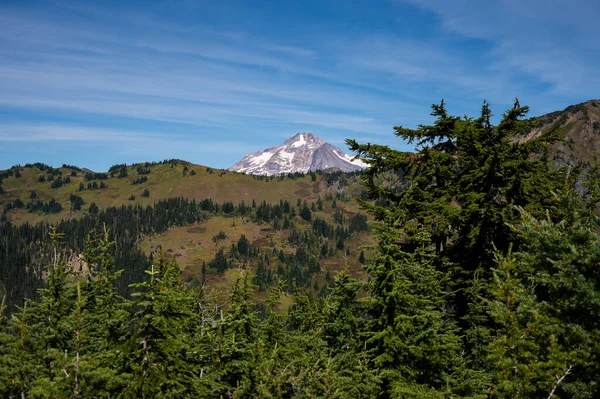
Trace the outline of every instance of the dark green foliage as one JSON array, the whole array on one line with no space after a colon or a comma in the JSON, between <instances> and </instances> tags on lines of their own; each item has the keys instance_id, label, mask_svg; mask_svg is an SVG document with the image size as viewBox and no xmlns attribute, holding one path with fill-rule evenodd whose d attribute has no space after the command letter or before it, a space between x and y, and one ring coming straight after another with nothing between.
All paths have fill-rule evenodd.
<instances>
[{"instance_id":1,"label":"dark green foliage","mask_svg":"<svg viewBox=\"0 0 600 399\"><path fill-rule=\"evenodd\" d=\"M370 285L372 322L368 342L373 351L375 364L381 371L382 389L391 392L403 391L428 392L432 396L448 390L455 392L464 381L457 380L462 364L460 338L458 329L443 306L448 300L445 290L449 280L447 274L433 268L434 256L426 247L429 238L426 232L419 232L414 239L420 239L420 244L415 252L405 252L399 244L402 239L401 232L389 231L378 226L378 235L380 242L380 254L367 267L371 280Z\"/></svg>"},{"instance_id":2,"label":"dark green foliage","mask_svg":"<svg viewBox=\"0 0 600 399\"><path fill-rule=\"evenodd\" d=\"M224 214L230 214L234 212L235 211L235 207L233 203L231 202L224 202L221 208Z\"/></svg>"},{"instance_id":3,"label":"dark green foliage","mask_svg":"<svg viewBox=\"0 0 600 399\"><path fill-rule=\"evenodd\" d=\"M89 207L88 209L88 213L91 215L97 215L99 211L99 208L95 202L92 202Z\"/></svg>"},{"instance_id":4,"label":"dark green foliage","mask_svg":"<svg viewBox=\"0 0 600 399\"><path fill-rule=\"evenodd\" d=\"M99 184L95 181L91 182L88 182L86 190L93 190L106 188L108 187L106 183L103 181L102 180ZM84 188L83 183L80 183L79 191L83 191Z\"/></svg>"},{"instance_id":5,"label":"dark green foliage","mask_svg":"<svg viewBox=\"0 0 600 399\"><path fill-rule=\"evenodd\" d=\"M71 180L70 179L68 176L63 179L61 175L57 179L52 182L51 187L51 188L55 189L63 186L64 185L69 184Z\"/></svg>"},{"instance_id":6,"label":"dark green foliage","mask_svg":"<svg viewBox=\"0 0 600 399\"><path fill-rule=\"evenodd\" d=\"M142 184L148 181L148 177L146 176L136 177L132 182L132 185Z\"/></svg>"},{"instance_id":7,"label":"dark green foliage","mask_svg":"<svg viewBox=\"0 0 600 399\"><path fill-rule=\"evenodd\" d=\"M522 210L522 220L513 227L522 239L521 251L499 257L493 288L494 301L490 305L490 312L500 328L492 345L492 359L496 368L496 387L498 391L508 395L518 390L539 396L550 391L558 378L571 370L556 393L561 397L597 397L600 393L600 358L597 338L600 333L600 275L596 266L600 260L600 239L594 231L595 223L590 223L583 213L571 213L569 223L564 219L556 223L545 219L538 220Z\"/></svg>"},{"instance_id":8,"label":"dark green foliage","mask_svg":"<svg viewBox=\"0 0 600 399\"><path fill-rule=\"evenodd\" d=\"M152 207L134 206L112 207L99 211L96 204L91 204L87 215L79 219L63 220L57 227L58 231L65 232L68 250L79 255L83 250L87 234L99 225L106 224L109 230L114 234L113 238L117 243L114 253L117 268L125 270L116 282L122 295L129 293L128 285L141 279L148 265L148 261L136 244L141 235L164 231L171 226L204 221L208 216L202 211L202 207L211 204L215 210L215 204L208 201L199 203L178 198L159 201ZM14 305L22 305L24 297L34 298L36 290L39 286L43 273L42 266L49 261L44 255L47 251L48 239L48 224L14 226L7 223L0 223L0 230L0 268L0 287L7 287L7 296L6 303L10 311L14 310ZM26 204L31 211L62 211L61 204L51 199L48 203L39 202Z\"/></svg>"},{"instance_id":9,"label":"dark green foliage","mask_svg":"<svg viewBox=\"0 0 600 399\"><path fill-rule=\"evenodd\" d=\"M260 291L264 291L266 287L272 283L273 279L271 272L267 267L265 261L261 258L258 262L256 273L253 279L253 283L257 285Z\"/></svg>"},{"instance_id":10,"label":"dark green foliage","mask_svg":"<svg viewBox=\"0 0 600 399\"><path fill-rule=\"evenodd\" d=\"M6 211L7 210L16 209L21 209L25 207L25 205L23 201L19 198L17 198L10 203L5 206Z\"/></svg>"},{"instance_id":11,"label":"dark green foliage","mask_svg":"<svg viewBox=\"0 0 600 399\"><path fill-rule=\"evenodd\" d=\"M77 172L81 172L82 170L82 169L76 166L67 164L63 164L61 168L70 169L73 171Z\"/></svg>"},{"instance_id":12,"label":"dark green foliage","mask_svg":"<svg viewBox=\"0 0 600 399\"><path fill-rule=\"evenodd\" d=\"M152 173L150 167L138 166L137 165L136 170L139 175L144 175Z\"/></svg>"},{"instance_id":13,"label":"dark green foliage","mask_svg":"<svg viewBox=\"0 0 600 399\"><path fill-rule=\"evenodd\" d=\"M213 260L209 262L209 268L214 269L219 273L222 273L228 268L229 264L225 256L223 247L222 249L221 247L217 252L214 259Z\"/></svg>"},{"instance_id":14,"label":"dark green foliage","mask_svg":"<svg viewBox=\"0 0 600 399\"><path fill-rule=\"evenodd\" d=\"M27 211L32 213L36 212L51 213L60 213L63 209L62 205L54 199L51 199L47 202L42 202L41 200L33 201L29 202L26 206Z\"/></svg>"},{"instance_id":15,"label":"dark green foliage","mask_svg":"<svg viewBox=\"0 0 600 399\"><path fill-rule=\"evenodd\" d=\"M498 395L522 393L525 387L538 396L553 387L535 382L569 368L563 360L574 355L544 331L557 331L551 315L541 316L541 307L535 304L536 293L529 292L527 287L543 285L531 281L521 286L512 283L512 301L523 301L523 326L511 319L515 303L506 308L506 292L493 283L497 254L505 254L511 247L521 249L526 241L510 227L520 219L519 207L535 216L543 216L558 221L566 215L557 195L565 185L573 185L573 179L561 177L561 172L550 167L545 145L557 139L556 131L529 141L518 140L519 135L527 133L530 126L523 118L528 109L517 105L505 113L498 126L491 125L489 107L486 102L478 119L449 116L443 103L432 106L436 120L432 126L422 125L416 130L396 127L396 135L417 145L417 154L403 153L376 144L360 145L351 140L347 143L369 162L371 166L364 175L370 202L362 201L362 206L380 222L375 229L379 240L379 255L366 267L370 276L373 322L370 339L382 377L382 389L396 395L426 395L435 394L483 395L494 383ZM508 381L514 370L507 347L522 352L524 358L516 358L530 370L517 376L517 380L531 382L520 386ZM394 184L385 184L385 173L401 174L404 178ZM497 324L507 326L500 339L494 340ZM437 331L435 341L428 342L424 331ZM537 334L523 340L529 327ZM506 344L520 337L523 342ZM527 324L527 317L536 322Z\"/></svg>"},{"instance_id":16,"label":"dark green foliage","mask_svg":"<svg viewBox=\"0 0 600 399\"><path fill-rule=\"evenodd\" d=\"M141 197L146 198L150 197L150 193L148 189L144 189L144 190L141 195Z\"/></svg>"},{"instance_id":17,"label":"dark green foliage","mask_svg":"<svg viewBox=\"0 0 600 399\"><path fill-rule=\"evenodd\" d=\"M118 173L122 170L127 168L127 165L125 164L116 164L109 167L108 174L110 174L112 178L114 175Z\"/></svg>"},{"instance_id":18,"label":"dark green foliage","mask_svg":"<svg viewBox=\"0 0 600 399\"><path fill-rule=\"evenodd\" d=\"M104 180L108 179L108 174L106 173L95 173L87 172L84 177L87 181L96 180Z\"/></svg>"},{"instance_id":19,"label":"dark green foliage","mask_svg":"<svg viewBox=\"0 0 600 399\"><path fill-rule=\"evenodd\" d=\"M246 256L246 257L250 255L250 244L248 240L245 236L243 233L238 241L237 246L239 252L242 256Z\"/></svg>"},{"instance_id":20,"label":"dark green foliage","mask_svg":"<svg viewBox=\"0 0 600 399\"><path fill-rule=\"evenodd\" d=\"M85 202L84 201L80 196L73 194L71 194L70 197L71 209L74 210L81 210L82 206Z\"/></svg>"},{"instance_id":21,"label":"dark green foliage","mask_svg":"<svg viewBox=\"0 0 600 399\"><path fill-rule=\"evenodd\" d=\"M191 312L192 297L183 289L179 269L174 262L166 261L161 257L157 265L148 271L149 281L132 285L136 291L133 295L133 305L136 310L131 317L132 334L128 340L123 358L131 375L124 392L127 397L183 397L190 396L193 388L191 383L194 377L194 369L186 362L191 332L188 328L193 316Z\"/></svg>"},{"instance_id":22,"label":"dark green foliage","mask_svg":"<svg viewBox=\"0 0 600 399\"><path fill-rule=\"evenodd\" d=\"M215 245L218 241L226 239L227 237L225 233L226 232L220 231L217 235L213 236L212 240Z\"/></svg>"},{"instance_id":23,"label":"dark green foliage","mask_svg":"<svg viewBox=\"0 0 600 399\"><path fill-rule=\"evenodd\" d=\"M232 289L230 310L215 327L210 333L215 341L215 349L213 357L213 368L209 369L207 377L215 381L213 395L218 396L231 397L237 396L244 397L253 397L257 389L258 375L256 367L257 344L259 331L258 326L258 316L254 309L254 304L250 298L250 290L248 276L245 274L237 279Z\"/></svg>"},{"instance_id":24,"label":"dark green foliage","mask_svg":"<svg viewBox=\"0 0 600 399\"><path fill-rule=\"evenodd\" d=\"M308 203L304 203L299 213L300 217L306 221L310 221L312 217L312 213L310 209L307 204Z\"/></svg>"}]
</instances>

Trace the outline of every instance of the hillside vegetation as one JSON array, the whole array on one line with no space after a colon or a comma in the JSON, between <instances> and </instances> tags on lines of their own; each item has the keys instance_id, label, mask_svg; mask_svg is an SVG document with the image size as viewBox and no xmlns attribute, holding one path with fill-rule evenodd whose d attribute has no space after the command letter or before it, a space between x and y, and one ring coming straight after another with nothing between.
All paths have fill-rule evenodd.
<instances>
[{"instance_id":1,"label":"hillside vegetation","mask_svg":"<svg viewBox=\"0 0 600 399\"><path fill-rule=\"evenodd\" d=\"M364 275L362 262L374 242L363 214L360 228L355 227L359 209L354 199L364 192L357 174L333 173L292 174L278 177L256 177L193 165L177 159L156 164L114 165L107 173L97 173L66 165L57 169L41 164L17 166L3 172L3 192L0 196L3 223L0 229L7 239L2 242L0 293L8 295L6 303L10 309L22 304L25 297L33 298L43 281L49 259L49 223L54 223L67 240L62 252L75 268L86 268L82 255L88 235L107 227L111 238L116 244L112 251L117 267L126 271L117 281L120 294L129 295L129 284L143 279L144 271L155 255L175 258L182 270L184 280L205 285L223 301L227 298L232 283L230 269L244 268L258 274L254 298L264 298L264 290L274 283L276 277L286 281L287 292L299 287L319 293L327 289L336 273L347 268L354 276ZM243 235L252 251L239 255L237 246ZM211 268L218 261L224 265Z\"/></svg>"}]
</instances>

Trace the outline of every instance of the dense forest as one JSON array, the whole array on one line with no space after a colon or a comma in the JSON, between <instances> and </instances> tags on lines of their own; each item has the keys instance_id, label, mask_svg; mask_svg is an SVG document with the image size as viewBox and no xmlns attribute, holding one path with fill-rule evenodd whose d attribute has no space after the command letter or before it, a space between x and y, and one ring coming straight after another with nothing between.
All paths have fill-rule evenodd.
<instances>
[{"instance_id":1,"label":"dense forest","mask_svg":"<svg viewBox=\"0 0 600 399\"><path fill-rule=\"evenodd\" d=\"M416 146L416 153L403 153L378 144L347 143L371 166L363 175L368 195L360 204L374 220L370 225L378 238L377 254L364 260L368 278L361 282L345 272L338 273L320 295L299 285L301 274L273 273L275 262L292 271L299 264L303 273L317 268L319 256L344 248L343 239L368 227L364 216L337 215L334 224L313 217L310 204L213 204L174 199L146 208L134 206L110 209L53 226L2 226L2 271L13 265L25 273L39 273L27 267L33 257L42 257L48 266L24 292L28 274L12 279L0 329L0 394L8 398L314 398L600 398L600 251L597 212L600 180L597 168L553 168L546 147L562 137L558 129L528 140L521 139L531 128L525 118L528 108L518 105L504 113L498 125L492 125L490 106L485 102L478 118L449 116L443 103L432 106L435 123L412 129L395 127L396 135ZM290 228L290 240L298 243L296 255L275 251L265 254L242 239L206 267L216 269L236 263L241 266L228 303L217 303L200 284L183 281L175 261L158 253L151 260L139 255L131 244L138 234L160 231L178 223L198 222L215 212L244 214L277 228ZM66 261L68 247L82 252L87 268L79 270ZM268 291L268 299L259 307L249 294L255 284ZM263 268L253 275L242 266L248 257L256 257ZM294 226L298 217L307 228ZM21 306L16 298L29 297ZM121 175L123 167L110 172Z\"/></svg>"}]
</instances>

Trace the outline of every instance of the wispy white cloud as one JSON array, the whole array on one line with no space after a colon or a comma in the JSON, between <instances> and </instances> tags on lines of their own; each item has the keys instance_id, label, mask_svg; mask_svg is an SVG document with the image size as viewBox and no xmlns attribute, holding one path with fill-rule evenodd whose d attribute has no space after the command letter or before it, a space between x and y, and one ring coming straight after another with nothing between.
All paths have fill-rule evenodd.
<instances>
[{"instance_id":1,"label":"wispy white cloud","mask_svg":"<svg viewBox=\"0 0 600 399\"><path fill-rule=\"evenodd\" d=\"M132 130L100 128L84 126L44 123L46 124L0 124L0 141L8 143L23 143L27 142L43 144L64 142L97 143L107 144L116 148L129 145L128 149L136 148L145 150L149 149L178 150L195 151L200 154L205 154L214 152L225 153L238 153L247 149L248 143L239 140L235 141L221 140L175 135L170 132L154 132L150 133Z\"/></svg>"},{"instance_id":2,"label":"wispy white cloud","mask_svg":"<svg viewBox=\"0 0 600 399\"><path fill-rule=\"evenodd\" d=\"M438 15L445 33L455 33L465 37L489 42L488 66L491 70L502 73L504 81L516 80L525 76L529 79L551 86L542 94L565 101L564 97L583 100L596 96L600 87L600 77L596 72L596 66L600 60L600 43L597 39L597 18L600 13L600 3L593 0L579 0L567 1L553 0L543 1L539 0L521 1L513 0L484 2L473 0L454 2L439 0L409 0L407 1Z\"/></svg>"},{"instance_id":3,"label":"wispy white cloud","mask_svg":"<svg viewBox=\"0 0 600 399\"><path fill-rule=\"evenodd\" d=\"M61 142L133 142L143 136L148 143L144 150L160 151L161 147L190 149L184 143L193 142L224 154L213 159L225 168L247 152L278 143L287 133L310 130L340 145L346 137L359 137L371 141L385 140L401 147L397 140L388 137L396 123L411 127L430 120L428 105L444 97L458 114L475 112L484 98L502 107L518 95L545 112L594 95L600 84L595 69L600 48L593 31L598 6L591 1L575 1L565 8L562 2L491 2L426 0L402 1L438 17L439 23L427 27L434 34L420 35L395 34L394 28L347 31L326 25L306 36L302 33L278 35L231 24L183 22L155 13L126 9L116 12L98 4L53 2L39 7L0 7L0 108L29 112L35 121L8 113L0 114L0 143L34 142L53 135ZM158 126L148 129L107 129L107 122ZM177 3L177 7L192 11L189 4ZM67 122L56 125L50 114ZM18 140L7 128L20 131ZM249 145L236 145L238 136Z\"/></svg>"}]
</instances>

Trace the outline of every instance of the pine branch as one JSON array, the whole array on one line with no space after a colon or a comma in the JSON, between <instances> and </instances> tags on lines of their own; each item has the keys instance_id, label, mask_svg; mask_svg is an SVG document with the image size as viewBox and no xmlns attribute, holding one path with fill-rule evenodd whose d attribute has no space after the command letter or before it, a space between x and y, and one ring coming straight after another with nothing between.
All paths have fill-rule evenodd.
<instances>
[{"instance_id":1,"label":"pine branch","mask_svg":"<svg viewBox=\"0 0 600 399\"><path fill-rule=\"evenodd\" d=\"M573 365L570 365L566 372L560 377L556 376L557 377L557 381L550 393L548 397L548 399L550 399L553 397L556 390L560 383L570 374L573 367Z\"/></svg>"}]
</instances>

